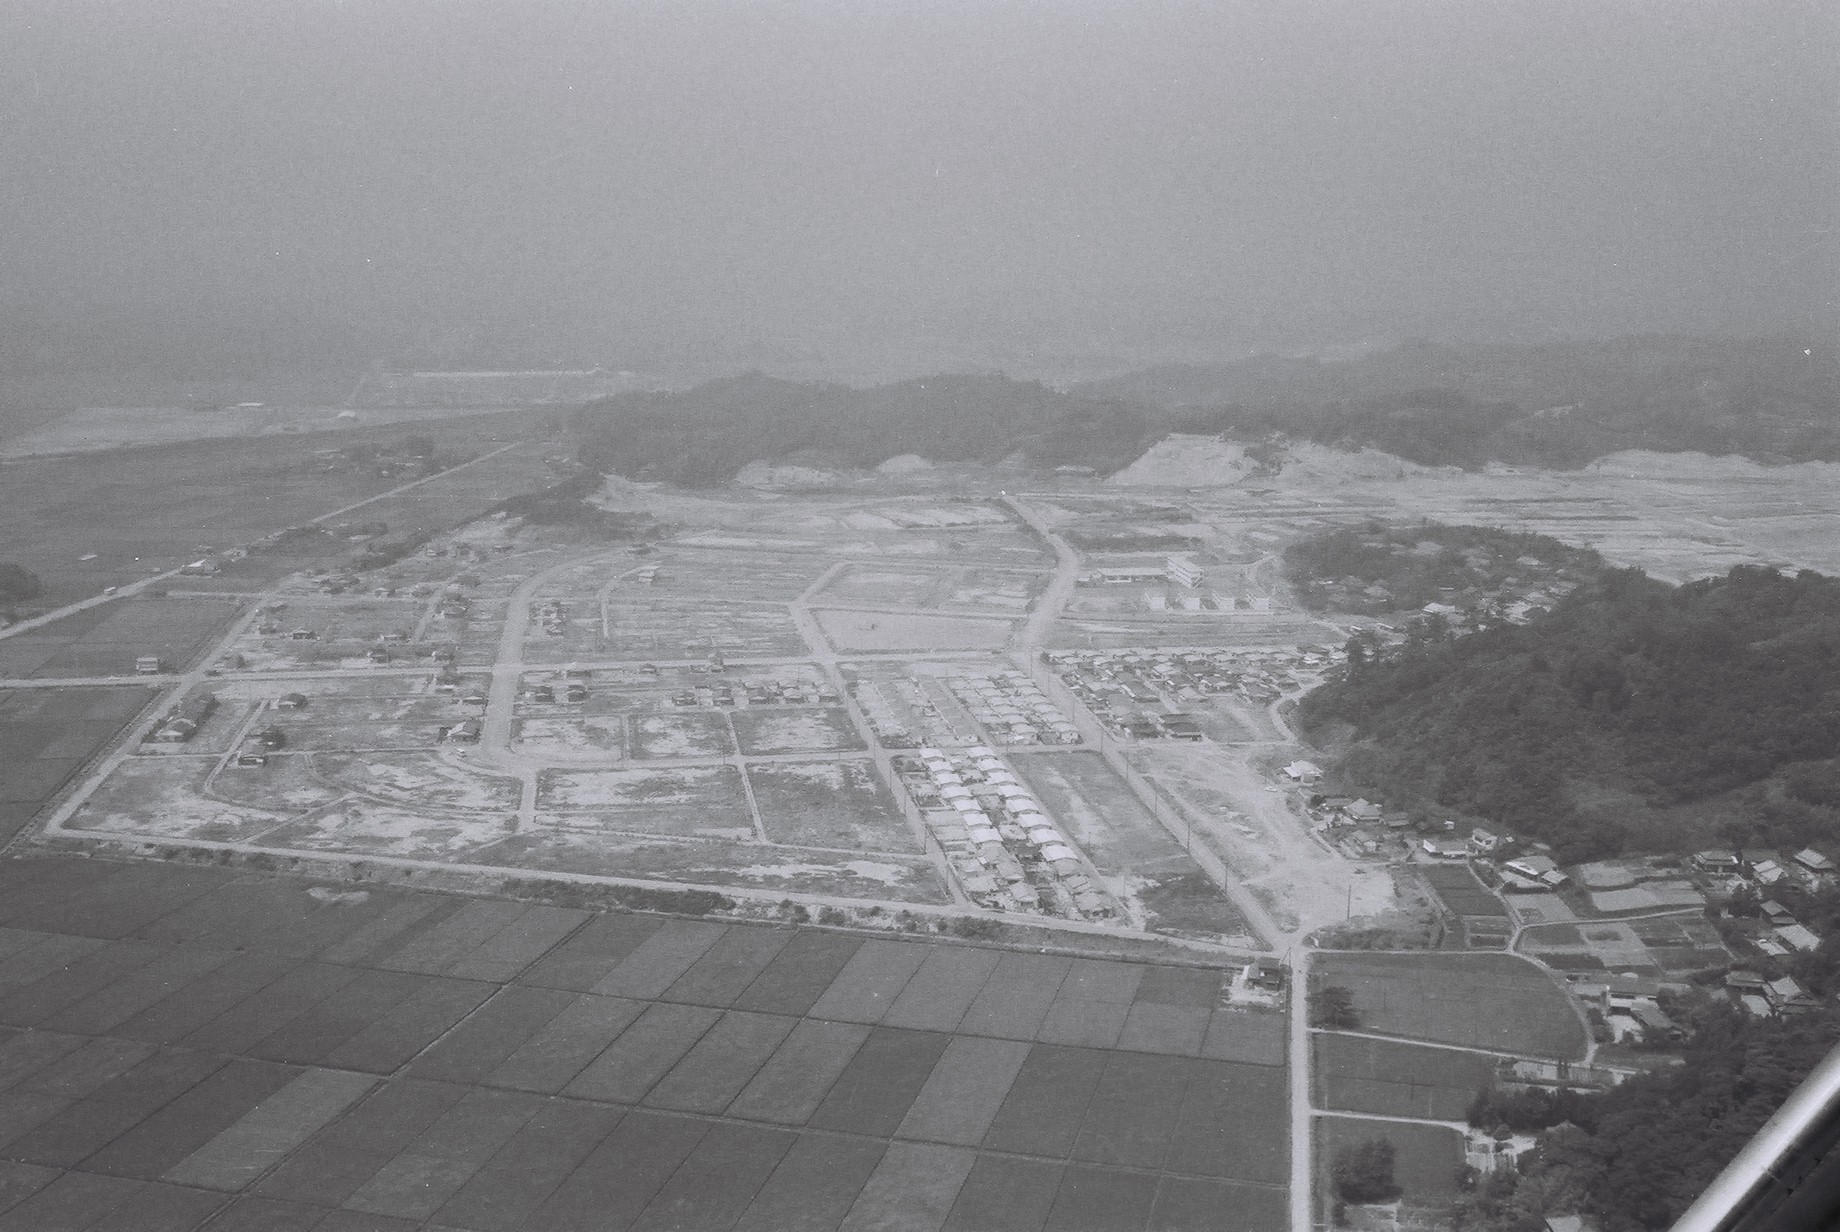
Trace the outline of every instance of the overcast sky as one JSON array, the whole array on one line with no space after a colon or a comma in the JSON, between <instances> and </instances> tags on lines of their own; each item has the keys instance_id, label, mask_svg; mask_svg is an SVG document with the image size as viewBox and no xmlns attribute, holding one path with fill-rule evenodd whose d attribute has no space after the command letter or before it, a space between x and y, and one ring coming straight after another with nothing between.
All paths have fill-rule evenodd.
<instances>
[{"instance_id":1,"label":"overcast sky","mask_svg":"<svg viewBox=\"0 0 1840 1232\"><path fill-rule=\"evenodd\" d=\"M1840 28L1832 5L1783 3L1164 3L1157 0L833 0L827 3L619 2L0 0L0 309L16 354L155 347L266 359L280 355L632 362L790 347L832 355L921 344L982 353L1315 345L1418 335L1529 340L1567 333L1832 331L1840 266L1833 229L1840 192Z\"/></svg>"}]
</instances>

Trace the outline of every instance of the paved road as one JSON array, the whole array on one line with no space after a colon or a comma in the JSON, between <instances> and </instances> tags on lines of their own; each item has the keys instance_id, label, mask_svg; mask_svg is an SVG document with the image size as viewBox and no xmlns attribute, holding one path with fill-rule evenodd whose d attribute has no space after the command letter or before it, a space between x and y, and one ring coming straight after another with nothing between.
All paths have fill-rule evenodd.
<instances>
[{"instance_id":1,"label":"paved road","mask_svg":"<svg viewBox=\"0 0 1840 1232\"><path fill-rule=\"evenodd\" d=\"M1291 1158L1290 1201L1290 1232L1313 1232L1313 1121L1310 1032L1308 1015L1309 953L1307 946L1299 945L1292 951L1290 966L1291 983L1289 1053Z\"/></svg>"}]
</instances>

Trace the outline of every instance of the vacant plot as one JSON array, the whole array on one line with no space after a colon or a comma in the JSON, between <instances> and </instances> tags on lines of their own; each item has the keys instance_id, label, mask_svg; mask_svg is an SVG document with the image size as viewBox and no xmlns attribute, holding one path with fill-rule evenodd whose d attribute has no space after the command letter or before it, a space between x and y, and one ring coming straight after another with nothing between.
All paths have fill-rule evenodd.
<instances>
[{"instance_id":1,"label":"vacant plot","mask_svg":"<svg viewBox=\"0 0 1840 1232\"><path fill-rule=\"evenodd\" d=\"M1325 954L1317 961L1315 978L1319 984L1336 984L1350 989L1363 1030L1413 1039L1536 1056L1580 1059L1585 1045L1584 1030L1565 995L1546 972L1526 960L1505 954L1440 952L1420 954Z\"/></svg>"},{"instance_id":2,"label":"vacant plot","mask_svg":"<svg viewBox=\"0 0 1840 1232\"><path fill-rule=\"evenodd\" d=\"M1495 1067L1493 1060L1480 1054L1345 1035L1317 1032L1313 1037L1318 1105L1334 1110L1435 1120L1464 1120L1476 1093L1491 1084Z\"/></svg>"},{"instance_id":3,"label":"vacant plot","mask_svg":"<svg viewBox=\"0 0 1840 1232\"><path fill-rule=\"evenodd\" d=\"M750 841L752 830L744 828L745 815L696 813L681 819L688 840L700 826L713 841L671 841L639 831L641 826L655 829L670 818L633 818L630 830L620 828L625 817L557 825L540 816L538 830L514 836L466 859L468 863L505 867L798 893L823 894L884 902L949 903L952 898L929 859L878 852L852 857L810 850L767 847Z\"/></svg>"},{"instance_id":4,"label":"vacant plot","mask_svg":"<svg viewBox=\"0 0 1840 1232\"><path fill-rule=\"evenodd\" d=\"M323 779L357 795L382 804L442 811L497 810L516 809L521 788L515 779L492 775L446 761L432 753L353 754L321 753L313 756L313 769Z\"/></svg>"},{"instance_id":5,"label":"vacant plot","mask_svg":"<svg viewBox=\"0 0 1840 1232\"><path fill-rule=\"evenodd\" d=\"M813 612L823 632L838 650L848 652L919 650L974 650L999 649L1008 642L1014 626L1003 620L906 613L863 612L830 610Z\"/></svg>"},{"instance_id":6,"label":"vacant plot","mask_svg":"<svg viewBox=\"0 0 1840 1232\"><path fill-rule=\"evenodd\" d=\"M847 750L860 750L866 747L845 710L839 707L779 709L768 708L744 710L733 713L732 720L742 751L749 755Z\"/></svg>"},{"instance_id":7,"label":"vacant plot","mask_svg":"<svg viewBox=\"0 0 1840 1232\"><path fill-rule=\"evenodd\" d=\"M127 758L97 788L67 823L70 828L149 837L228 842L244 841L278 825L302 810L269 811L206 789L206 781L216 764L213 757L151 758Z\"/></svg>"},{"instance_id":8,"label":"vacant plot","mask_svg":"<svg viewBox=\"0 0 1840 1232\"><path fill-rule=\"evenodd\" d=\"M733 752L727 724L721 715L706 713L663 713L637 716L632 720L633 753L637 759L647 760L693 757L725 756Z\"/></svg>"},{"instance_id":9,"label":"vacant plot","mask_svg":"<svg viewBox=\"0 0 1840 1232\"><path fill-rule=\"evenodd\" d=\"M753 818L738 771L730 765L684 767L680 769L631 769L592 771L543 770L539 778L538 805L540 817L545 823L589 833L618 833L751 842L756 836Z\"/></svg>"},{"instance_id":10,"label":"vacant plot","mask_svg":"<svg viewBox=\"0 0 1840 1232\"><path fill-rule=\"evenodd\" d=\"M763 827L772 842L797 846L875 852L913 852L921 849L903 815L872 765L866 759L807 763L757 763L747 768Z\"/></svg>"},{"instance_id":11,"label":"vacant plot","mask_svg":"<svg viewBox=\"0 0 1840 1232\"><path fill-rule=\"evenodd\" d=\"M1464 1161L1464 1136L1454 1129L1429 1125L1323 1116L1316 1123L1320 1194L1332 1194L1331 1169L1337 1152L1374 1139L1384 1139L1395 1147L1394 1175L1407 1204L1438 1207L1446 1204L1458 1194L1458 1177Z\"/></svg>"}]
</instances>

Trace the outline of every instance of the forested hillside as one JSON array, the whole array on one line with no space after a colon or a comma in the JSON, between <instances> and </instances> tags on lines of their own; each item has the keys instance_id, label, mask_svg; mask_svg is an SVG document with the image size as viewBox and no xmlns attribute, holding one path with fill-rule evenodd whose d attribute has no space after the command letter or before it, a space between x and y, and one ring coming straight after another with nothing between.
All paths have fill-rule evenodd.
<instances>
[{"instance_id":1,"label":"forested hillside","mask_svg":"<svg viewBox=\"0 0 1840 1232\"><path fill-rule=\"evenodd\" d=\"M1529 623L1455 636L1427 622L1404 645L1382 650L1368 638L1351 641L1348 675L1306 696L1298 713L1305 730L1323 740L1347 742L1336 773L1342 785L1408 808L1446 809L1551 842L1562 859L1590 858L1627 846L1675 851L1703 841L1703 829L1670 830L1669 819L1715 817L1722 837L1787 846L1840 837L1840 580L1809 572L1791 576L1747 565L1722 577L1671 587L1634 570L1607 570Z\"/></svg>"},{"instance_id":2,"label":"forested hillside","mask_svg":"<svg viewBox=\"0 0 1840 1232\"><path fill-rule=\"evenodd\" d=\"M1086 397L1127 399L1179 415L1180 430L1255 439L1272 431L1347 448L1372 447L1421 464L1478 467L1488 462L1573 469L1605 454L1627 449L1740 454L1765 462L1840 460L1840 368L1832 344L1786 339L1632 338L1526 347L1412 344L1344 363L1265 356L1235 364L1156 368L1074 388Z\"/></svg>"},{"instance_id":3,"label":"forested hillside","mask_svg":"<svg viewBox=\"0 0 1840 1232\"><path fill-rule=\"evenodd\" d=\"M1516 1130L1543 1131L1539 1147L1518 1173L1505 1171L1485 1180L1460 1202L1454 1216L1459 1232L1542 1232L1545 1215L1585 1209L1605 1232L1661 1232L1675 1221L1840 1038L1840 1025L1832 1009L1785 1019L1754 1020L1718 999L1674 1011L1688 1017L1693 1027L1682 1067L1635 1079L1597 1095L1479 1100L1471 1119L1485 1130L1503 1122Z\"/></svg>"},{"instance_id":4,"label":"forested hillside","mask_svg":"<svg viewBox=\"0 0 1840 1232\"><path fill-rule=\"evenodd\" d=\"M593 470L638 479L666 480L687 486L710 486L728 482L745 464L760 458L815 466L870 467L898 454L917 454L933 460L992 463L1017 454L1035 466L1078 464L1109 472L1130 462L1162 433L1149 417L1125 403L1076 397L997 375L938 376L865 390L749 376L714 382L678 393L630 393L587 405L575 418L579 459Z\"/></svg>"},{"instance_id":5,"label":"forested hillside","mask_svg":"<svg viewBox=\"0 0 1840 1232\"><path fill-rule=\"evenodd\" d=\"M1458 609L1470 620L1481 621L1536 602L1542 607L1595 575L1605 566L1594 549L1572 547L1548 536L1496 528L1428 523L1399 526L1376 521L1356 526L1342 526L1292 542L1283 551L1287 577L1304 606L1310 610L1373 614L1408 611L1438 602Z\"/></svg>"}]
</instances>

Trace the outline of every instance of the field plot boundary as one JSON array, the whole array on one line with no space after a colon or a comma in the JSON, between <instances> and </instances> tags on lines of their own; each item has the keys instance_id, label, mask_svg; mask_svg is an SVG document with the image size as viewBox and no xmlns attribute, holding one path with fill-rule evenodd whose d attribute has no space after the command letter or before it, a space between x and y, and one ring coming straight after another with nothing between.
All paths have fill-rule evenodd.
<instances>
[{"instance_id":1,"label":"field plot boundary","mask_svg":"<svg viewBox=\"0 0 1840 1232\"><path fill-rule=\"evenodd\" d=\"M495 889L481 880L495 878L505 882L547 882L585 886L606 886L653 892L710 894L769 906L789 902L816 908L831 905L895 912L939 920L978 919L1011 926L1192 951L1212 961L1242 961L1250 956L1243 950L1178 936L1123 930L1107 924L1051 917L1016 917L956 905L848 897L788 890L583 873L536 867L418 859L384 854L354 853L185 838L130 837L119 833L48 824L41 838L55 844L59 839L106 849L126 858L146 857L167 850L191 850L225 857L256 856L284 861L291 876L328 875L339 880L351 880L343 871L321 874L314 869L348 870L353 867L397 869L416 876L416 885L445 892L487 894ZM722 922L769 923L745 918ZM1121 956L1116 961L1148 961ZM1023 950L1039 950L1025 944Z\"/></svg>"}]
</instances>

